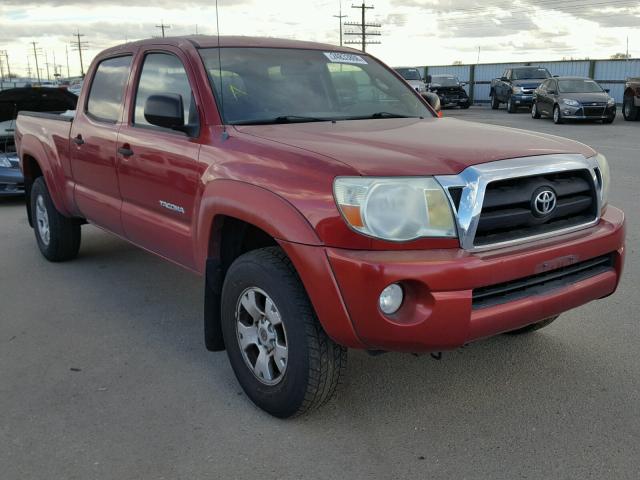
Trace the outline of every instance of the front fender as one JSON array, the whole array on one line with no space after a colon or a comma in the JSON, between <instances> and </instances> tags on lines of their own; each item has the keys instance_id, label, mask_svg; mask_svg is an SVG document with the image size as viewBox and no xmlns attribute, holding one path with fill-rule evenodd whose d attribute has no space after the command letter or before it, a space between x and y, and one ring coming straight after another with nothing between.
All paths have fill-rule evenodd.
<instances>
[{"instance_id":1,"label":"front fender","mask_svg":"<svg viewBox=\"0 0 640 480\"><path fill-rule=\"evenodd\" d=\"M222 215L233 217L253 225L259 228L277 240L308 245L322 245L321 241L313 228L303 215L290 203L283 198L263 187L235 180L220 179L209 182L205 187L199 209L195 240L196 261L198 270L204 272L206 261L212 252L216 252L219 246L212 243L212 231L216 217Z\"/></svg>"}]
</instances>

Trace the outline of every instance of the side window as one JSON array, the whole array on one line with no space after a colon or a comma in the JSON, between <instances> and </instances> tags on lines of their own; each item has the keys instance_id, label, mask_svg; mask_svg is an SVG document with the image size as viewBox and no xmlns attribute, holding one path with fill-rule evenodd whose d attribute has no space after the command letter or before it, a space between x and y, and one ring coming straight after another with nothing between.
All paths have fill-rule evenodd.
<instances>
[{"instance_id":1,"label":"side window","mask_svg":"<svg viewBox=\"0 0 640 480\"><path fill-rule=\"evenodd\" d=\"M87 104L86 112L93 117L99 120L110 122L116 122L120 119L125 88L128 79L132 57L130 56L123 56L112 58L102 61L97 68L92 81Z\"/></svg>"},{"instance_id":2,"label":"side window","mask_svg":"<svg viewBox=\"0 0 640 480\"><path fill-rule=\"evenodd\" d=\"M149 96L156 94L177 94L181 96L183 101L185 125L196 125L198 121L198 116L193 95L191 90L186 72L182 63L175 55L162 53L150 53L145 58L137 89L133 122L136 125L151 126L144 116L144 109L145 103Z\"/></svg>"}]
</instances>

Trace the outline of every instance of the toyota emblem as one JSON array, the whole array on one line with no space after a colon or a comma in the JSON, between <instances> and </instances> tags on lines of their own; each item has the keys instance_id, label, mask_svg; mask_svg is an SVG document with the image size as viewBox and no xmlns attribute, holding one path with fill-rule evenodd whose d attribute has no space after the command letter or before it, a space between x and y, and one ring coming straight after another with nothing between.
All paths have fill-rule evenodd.
<instances>
[{"instance_id":1,"label":"toyota emblem","mask_svg":"<svg viewBox=\"0 0 640 480\"><path fill-rule=\"evenodd\" d=\"M557 203L557 197L554 191L547 187L542 187L534 192L532 200L532 213L537 217L544 217L550 215L555 210Z\"/></svg>"}]
</instances>

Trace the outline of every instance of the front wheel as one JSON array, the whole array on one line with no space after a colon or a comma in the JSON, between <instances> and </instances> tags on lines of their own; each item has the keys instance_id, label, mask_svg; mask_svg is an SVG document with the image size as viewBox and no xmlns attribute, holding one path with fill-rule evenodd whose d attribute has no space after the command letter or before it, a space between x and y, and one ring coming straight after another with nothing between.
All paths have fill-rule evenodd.
<instances>
[{"instance_id":1,"label":"front wheel","mask_svg":"<svg viewBox=\"0 0 640 480\"><path fill-rule=\"evenodd\" d=\"M562 124L563 122L562 114L558 105L557 104L554 108L553 113L553 120L555 124Z\"/></svg>"},{"instance_id":2,"label":"front wheel","mask_svg":"<svg viewBox=\"0 0 640 480\"><path fill-rule=\"evenodd\" d=\"M234 261L226 275L222 293L222 331L230 363L243 390L256 405L272 415L283 418L301 414L320 407L333 397L346 365L346 349L336 344L327 336L315 315L313 308L293 266L282 250L276 247L269 247L248 252Z\"/></svg>"},{"instance_id":3,"label":"front wheel","mask_svg":"<svg viewBox=\"0 0 640 480\"><path fill-rule=\"evenodd\" d=\"M32 185L30 194L31 210L33 217L35 234L38 246L44 257L53 262L67 261L77 257L81 241L81 226L77 220L66 217L59 213L54 205L43 177L38 177Z\"/></svg>"},{"instance_id":4,"label":"front wheel","mask_svg":"<svg viewBox=\"0 0 640 480\"><path fill-rule=\"evenodd\" d=\"M541 116L536 103L534 102L532 106L531 113L532 118L536 119L540 119L541 117Z\"/></svg>"},{"instance_id":5,"label":"front wheel","mask_svg":"<svg viewBox=\"0 0 640 480\"><path fill-rule=\"evenodd\" d=\"M507 102L507 109L508 113L516 113L517 108L511 96L510 96Z\"/></svg>"},{"instance_id":6,"label":"front wheel","mask_svg":"<svg viewBox=\"0 0 640 480\"><path fill-rule=\"evenodd\" d=\"M630 96L625 96L623 103L623 116L626 121L637 121L640 117L640 108L634 105L634 98Z\"/></svg>"},{"instance_id":7,"label":"front wheel","mask_svg":"<svg viewBox=\"0 0 640 480\"><path fill-rule=\"evenodd\" d=\"M497 110L499 108L500 104L500 103L496 96L495 92L493 92L491 96L491 107L493 110Z\"/></svg>"}]
</instances>

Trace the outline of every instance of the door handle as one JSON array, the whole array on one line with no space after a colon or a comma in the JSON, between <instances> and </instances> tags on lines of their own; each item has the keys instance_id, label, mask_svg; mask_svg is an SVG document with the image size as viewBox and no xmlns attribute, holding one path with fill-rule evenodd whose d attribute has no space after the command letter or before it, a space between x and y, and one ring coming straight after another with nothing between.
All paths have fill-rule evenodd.
<instances>
[{"instance_id":1,"label":"door handle","mask_svg":"<svg viewBox=\"0 0 640 480\"><path fill-rule=\"evenodd\" d=\"M81 134L78 134L77 136L73 138L73 142L77 145L81 145L85 143L85 142L83 139Z\"/></svg>"},{"instance_id":2,"label":"door handle","mask_svg":"<svg viewBox=\"0 0 640 480\"><path fill-rule=\"evenodd\" d=\"M118 147L118 154L119 152L122 156L127 157L132 156L134 153L132 149L124 147L120 147L119 149Z\"/></svg>"}]
</instances>

